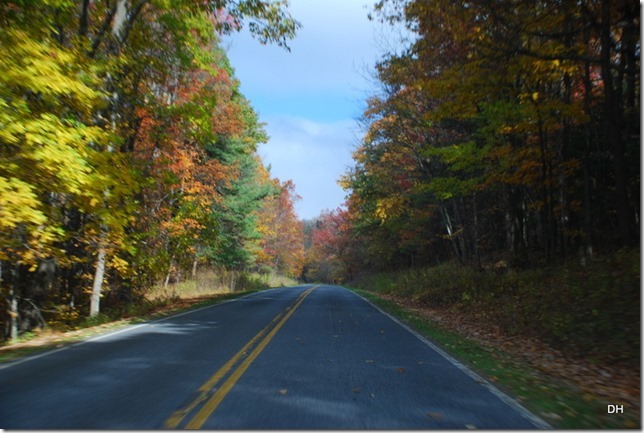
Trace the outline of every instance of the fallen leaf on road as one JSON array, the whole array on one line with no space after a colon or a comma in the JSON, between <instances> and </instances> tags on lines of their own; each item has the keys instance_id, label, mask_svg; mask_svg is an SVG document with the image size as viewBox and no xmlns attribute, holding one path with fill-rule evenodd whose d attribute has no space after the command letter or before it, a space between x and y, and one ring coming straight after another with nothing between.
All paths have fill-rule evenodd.
<instances>
[{"instance_id":1,"label":"fallen leaf on road","mask_svg":"<svg viewBox=\"0 0 644 433\"><path fill-rule=\"evenodd\" d=\"M399 373L404 373L406 371L405 368L401 367L400 367L395 370Z\"/></svg>"},{"instance_id":2,"label":"fallen leaf on road","mask_svg":"<svg viewBox=\"0 0 644 433\"><path fill-rule=\"evenodd\" d=\"M427 415L431 418L438 421L438 420L442 420L444 417L443 413L439 412L428 412Z\"/></svg>"},{"instance_id":3,"label":"fallen leaf on road","mask_svg":"<svg viewBox=\"0 0 644 433\"><path fill-rule=\"evenodd\" d=\"M286 390L288 389L280 389L279 392L280 395L286 395L288 391Z\"/></svg>"}]
</instances>

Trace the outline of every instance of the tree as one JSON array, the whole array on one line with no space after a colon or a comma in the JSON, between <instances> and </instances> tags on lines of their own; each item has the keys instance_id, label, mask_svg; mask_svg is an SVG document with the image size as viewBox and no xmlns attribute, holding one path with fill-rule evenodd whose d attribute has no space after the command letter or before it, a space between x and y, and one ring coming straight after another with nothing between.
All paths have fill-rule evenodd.
<instances>
[{"instance_id":1,"label":"tree","mask_svg":"<svg viewBox=\"0 0 644 433\"><path fill-rule=\"evenodd\" d=\"M268 267L274 272L292 277L299 277L301 273L304 259L303 225L296 215L294 208L294 202L299 199L295 192L295 184L289 180L283 183L276 179L270 180L274 187L275 193L266 197L261 208L258 213L258 228L261 237L259 243L261 250L257 261L257 265Z\"/></svg>"},{"instance_id":2,"label":"tree","mask_svg":"<svg viewBox=\"0 0 644 433\"><path fill-rule=\"evenodd\" d=\"M305 280L310 281L320 281L336 283L347 278L351 279L353 274L355 255L355 244L351 236L351 225L348 212L340 207L335 210L322 212L319 217L314 220L310 234L310 243L307 253Z\"/></svg>"},{"instance_id":3,"label":"tree","mask_svg":"<svg viewBox=\"0 0 644 433\"><path fill-rule=\"evenodd\" d=\"M15 336L19 314L26 317L29 307L39 315L43 303L66 304L68 308L88 307L92 315L98 314L104 281L110 281L109 302L132 302L137 291L168 269L172 257L181 254L194 258L210 245L221 245L224 233L213 227L219 220L215 215L223 202L231 209L232 196L254 182L255 145L265 137L254 113L240 93L224 54L218 47L218 33L231 33L245 26L264 43L273 42L284 47L299 25L287 12L285 2L254 1L114 0L104 2L49 0L37 3L17 0L0 4L0 40L3 56L0 96L0 206L2 234L0 286L13 321L11 334ZM41 264L56 262L54 278L47 278L47 286L56 285L60 290L40 289L37 297L29 290ZM194 240L207 233L206 246ZM224 153L218 153L216 144L226 142ZM238 211L251 214L256 205ZM25 331L34 325L25 322ZM93 286L88 299L88 285Z\"/></svg>"},{"instance_id":4,"label":"tree","mask_svg":"<svg viewBox=\"0 0 644 433\"><path fill-rule=\"evenodd\" d=\"M511 265L563 260L576 253L592 254L594 245L612 248L631 244L636 229L639 174L638 157L639 123L629 116L640 110L632 100L639 95L639 24L639 8L634 1L565 3L550 1L465 2L384 0L375 5L376 16L384 21L404 23L416 36L401 53L387 53L376 67L376 77L382 85L382 93L369 99L364 118L367 132L354 157L356 164L341 182L349 192L348 207L354 231L371 240L363 254L365 261L378 268L413 266L451 257L481 265L481 256L496 257L502 251ZM616 135L616 124L625 133Z\"/></svg>"}]
</instances>

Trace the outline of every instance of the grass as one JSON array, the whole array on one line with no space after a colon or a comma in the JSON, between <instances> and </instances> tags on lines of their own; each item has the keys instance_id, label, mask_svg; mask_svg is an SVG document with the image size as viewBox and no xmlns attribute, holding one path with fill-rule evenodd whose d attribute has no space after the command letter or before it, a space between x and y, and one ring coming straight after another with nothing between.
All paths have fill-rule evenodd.
<instances>
[{"instance_id":1,"label":"grass","mask_svg":"<svg viewBox=\"0 0 644 433\"><path fill-rule=\"evenodd\" d=\"M448 262L433 267L410 269L393 272L366 275L351 283L357 287L381 293L402 296L413 301L451 310L483 322L493 324L509 335L524 335L536 338L556 349L575 357L594 358L603 363L627 363L634 367L640 365L640 304L641 270L639 249L626 249L587 260L585 264L572 260L564 266L548 266L522 270L496 269L481 270L454 262Z\"/></svg>"},{"instance_id":2,"label":"grass","mask_svg":"<svg viewBox=\"0 0 644 433\"><path fill-rule=\"evenodd\" d=\"M162 284L155 285L146 295L146 299L152 301L157 300L181 298L181 299L194 297L216 295L240 291L255 290L267 287L284 287L298 285L297 281L291 278L273 274L250 273L220 269L206 269L197 273L196 278L170 284L166 287Z\"/></svg>"},{"instance_id":3,"label":"grass","mask_svg":"<svg viewBox=\"0 0 644 433\"><path fill-rule=\"evenodd\" d=\"M73 344L96 335L120 329L126 326L157 319L193 309L215 304L262 290L274 287L293 286L298 284L295 280L281 276L262 274L205 270L197 274L197 278L168 285L159 284L149 291L142 302L130 304L120 309L100 313L99 315L79 321L71 328L50 327L44 330L26 333L20 336L16 342L6 343L0 346L0 363L12 361L27 356Z\"/></svg>"},{"instance_id":4,"label":"grass","mask_svg":"<svg viewBox=\"0 0 644 433\"><path fill-rule=\"evenodd\" d=\"M567 429L611 429L640 428L640 414L628 413L610 416L607 412L607 405L615 402L599 400L592 396L586 395L554 378L548 377L520 360L516 355L504 351L483 346L474 341L442 327L438 324L393 302L383 299L373 292L352 288L356 292L384 310L397 317L482 376L506 393L513 396L524 406L556 428Z\"/></svg>"}]
</instances>

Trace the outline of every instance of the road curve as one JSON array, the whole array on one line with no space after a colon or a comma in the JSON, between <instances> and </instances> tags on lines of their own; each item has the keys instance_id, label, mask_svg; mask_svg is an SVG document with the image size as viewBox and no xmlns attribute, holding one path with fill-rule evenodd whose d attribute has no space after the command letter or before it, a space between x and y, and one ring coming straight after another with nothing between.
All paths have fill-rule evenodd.
<instances>
[{"instance_id":1,"label":"road curve","mask_svg":"<svg viewBox=\"0 0 644 433\"><path fill-rule=\"evenodd\" d=\"M498 390L454 361L434 346L354 293L338 286L303 286L267 290L230 301L97 337L64 349L0 366L0 429L151 429L174 428L236 429L441 429L491 428L532 429L548 426Z\"/></svg>"}]
</instances>

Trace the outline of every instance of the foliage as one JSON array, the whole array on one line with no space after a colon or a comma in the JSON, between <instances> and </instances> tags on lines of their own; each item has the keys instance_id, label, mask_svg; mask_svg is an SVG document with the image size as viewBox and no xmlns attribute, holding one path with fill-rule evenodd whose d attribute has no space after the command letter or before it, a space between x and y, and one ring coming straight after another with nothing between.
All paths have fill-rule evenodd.
<instances>
[{"instance_id":1,"label":"foliage","mask_svg":"<svg viewBox=\"0 0 644 433\"><path fill-rule=\"evenodd\" d=\"M260 249L257 265L261 268L267 269L271 272L291 277L299 277L302 269L304 257L303 229L302 224L298 219L294 209L294 202L300 197L295 194L295 184L289 180L283 183L277 179L267 180L273 186L275 193L267 197L258 213L258 228L260 236L259 245Z\"/></svg>"},{"instance_id":2,"label":"foliage","mask_svg":"<svg viewBox=\"0 0 644 433\"><path fill-rule=\"evenodd\" d=\"M640 285L639 252L625 249L616 254L596 257L584 266L576 262L561 266L524 270L479 270L472 267L465 267L454 261L431 267L362 276L353 283L360 288L401 295L418 303L458 311L483 322L493 324L507 334L539 339L568 354L612 363L621 362L638 363L640 348L639 316L640 304L632 299L637 299Z\"/></svg>"},{"instance_id":3,"label":"foliage","mask_svg":"<svg viewBox=\"0 0 644 433\"><path fill-rule=\"evenodd\" d=\"M335 210L323 212L319 217L309 223L311 228L306 235L307 239L306 257L303 272L304 281L317 281L337 283L353 277L353 268L356 266L352 259L353 251L360 247L361 243L350 234L351 223L346 210L339 208Z\"/></svg>"},{"instance_id":4,"label":"foliage","mask_svg":"<svg viewBox=\"0 0 644 433\"><path fill-rule=\"evenodd\" d=\"M37 3L17 0L0 4L0 48L4 57L0 69L0 289L6 314L4 337L12 337L44 324L84 316L90 304L92 313L97 315L100 298L105 309L120 310L132 303L141 302L146 290L159 281L180 280L206 262L242 269L255 264L259 234L256 214L268 193L258 180L262 165L256 154L257 143L268 140L255 113L239 90L239 85L219 43L218 34L234 32L246 26L262 43L273 42L284 47L300 25L288 14L285 1L254 1L117 0L105 2L52 0Z\"/></svg>"},{"instance_id":5,"label":"foliage","mask_svg":"<svg viewBox=\"0 0 644 433\"><path fill-rule=\"evenodd\" d=\"M386 53L376 67L375 77L381 84L381 92L368 99L363 119L366 133L354 155L355 165L341 180L349 194L347 205L355 231L368 240L362 262L377 270L429 264L453 258L480 266L490 257L497 261L500 255L513 266L525 266L530 263L556 263L580 252L587 256L634 244L638 236L639 182L639 81L639 5L635 2L586 1L577 4L546 1L457 2L447 1L384 0L376 3L374 17L393 23L404 23L414 36L399 53Z\"/></svg>"}]
</instances>

